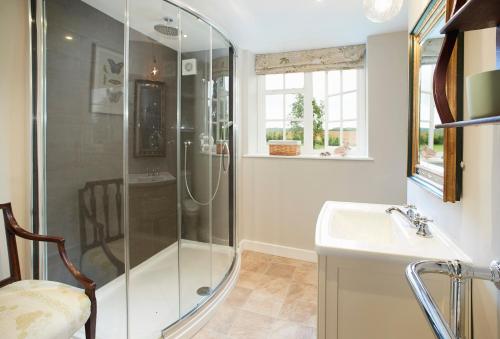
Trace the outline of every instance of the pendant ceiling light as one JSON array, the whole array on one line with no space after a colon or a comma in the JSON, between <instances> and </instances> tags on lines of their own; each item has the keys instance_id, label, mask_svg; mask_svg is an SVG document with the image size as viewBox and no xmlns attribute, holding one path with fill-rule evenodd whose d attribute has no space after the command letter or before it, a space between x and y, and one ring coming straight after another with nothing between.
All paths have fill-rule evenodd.
<instances>
[{"instance_id":1,"label":"pendant ceiling light","mask_svg":"<svg viewBox=\"0 0 500 339\"><path fill-rule=\"evenodd\" d=\"M363 5L366 17L370 20L374 22L379 23L385 22L391 19L399 13L403 4L403 0L363 0Z\"/></svg>"}]
</instances>

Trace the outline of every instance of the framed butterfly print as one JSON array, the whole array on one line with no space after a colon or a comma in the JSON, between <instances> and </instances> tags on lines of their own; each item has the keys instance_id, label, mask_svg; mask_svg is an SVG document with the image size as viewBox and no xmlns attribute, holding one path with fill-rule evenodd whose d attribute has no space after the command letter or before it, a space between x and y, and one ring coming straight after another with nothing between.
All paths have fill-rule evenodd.
<instances>
[{"instance_id":1,"label":"framed butterfly print","mask_svg":"<svg viewBox=\"0 0 500 339\"><path fill-rule=\"evenodd\" d=\"M124 77L124 60L123 55L104 47L94 44L93 49L92 82L90 112L93 113L116 114L120 115L123 114L123 93L124 89L123 85Z\"/></svg>"}]
</instances>

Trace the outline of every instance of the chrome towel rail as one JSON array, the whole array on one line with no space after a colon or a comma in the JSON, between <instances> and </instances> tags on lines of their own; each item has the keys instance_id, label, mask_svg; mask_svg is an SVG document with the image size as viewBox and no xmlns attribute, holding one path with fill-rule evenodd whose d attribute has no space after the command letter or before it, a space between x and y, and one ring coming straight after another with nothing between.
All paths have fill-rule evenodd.
<instances>
[{"instance_id":1,"label":"chrome towel rail","mask_svg":"<svg viewBox=\"0 0 500 339\"><path fill-rule=\"evenodd\" d=\"M420 261L408 265L406 269L406 277L425 315L435 334L438 339L461 339L461 319L464 302L464 290L463 285L465 280L478 279L494 282L499 288L500 284L500 263L494 260L489 267L480 267L466 264L459 261ZM448 275L451 280L450 311L450 324L447 323L439 308L427 289L420 276L426 273L434 273Z\"/></svg>"}]
</instances>

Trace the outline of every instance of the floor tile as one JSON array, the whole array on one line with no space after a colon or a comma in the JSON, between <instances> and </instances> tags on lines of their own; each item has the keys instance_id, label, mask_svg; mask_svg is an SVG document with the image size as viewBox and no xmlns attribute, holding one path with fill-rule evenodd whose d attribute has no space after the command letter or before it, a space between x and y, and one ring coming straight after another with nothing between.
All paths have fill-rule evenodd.
<instances>
[{"instance_id":1,"label":"floor tile","mask_svg":"<svg viewBox=\"0 0 500 339\"><path fill-rule=\"evenodd\" d=\"M202 328L192 339L229 339L230 337L217 331L210 329L206 328Z\"/></svg>"},{"instance_id":2,"label":"floor tile","mask_svg":"<svg viewBox=\"0 0 500 339\"><path fill-rule=\"evenodd\" d=\"M318 282L318 272L316 268L316 267L305 266L301 266L296 268L292 277L293 281L301 283L305 283L315 285L317 286Z\"/></svg>"},{"instance_id":3,"label":"floor tile","mask_svg":"<svg viewBox=\"0 0 500 339\"><path fill-rule=\"evenodd\" d=\"M310 263L300 260L293 259L279 256L272 256L271 262L273 263L277 263L295 266L296 267L301 267L304 265L306 265Z\"/></svg>"},{"instance_id":4,"label":"floor tile","mask_svg":"<svg viewBox=\"0 0 500 339\"><path fill-rule=\"evenodd\" d=\"M240 271L239 279L237 283L237 286L246 288L251 289L255 289L258 285L260 282L262 278L262 274L258 273L244 271Z\"/></svg>"},{"instance_id":5,"label":"floor tile","mask_svg":"<svg viewBox=\"0 0 500 339\"><path fill-rule=\"evenodd\" d=\"M302 284L294 282L290 284L286 298L287 301L294 301L298 300L305 301L313 303L317 303L318 296L317 293L317 286L310 284Z\"/></svg>"},{"instance_id":6,"label":"floor tile","mask_svg":"<svg viewBox=\"0 0 500 339\"><path fill-rule=\"evenodd\" d=\"M256 285L255 290L265 293L271 298L275 298L284 300L288 293L289 287L292 283L290 279L265 275L264 274L259 283Z\"/></svg>"},{"instance_id":7,"label":"floor tile","mask_svg":"<svg viewBox=\"0 0 500 339\"><path fill-rule=\"evenodd\" d=\"M228 335L233 338L251 338L255 339L260 338L266 338L268 335L271 328L273 322L273 318L244 310L239 310L235 320L232 325L229 331Z\"/></svg>"},{"instance_id":8,"label":"floor tile","mask_svg":"<svg viewBox=\"0 0 500 339\"><path fill-rule=\"evenodd\" d=\"M224 303L222 305L218 306L217 310L215 314L209 321L205 327L205 329L211 330L223 334L227 334L231 326L234 322L236 318L237 313L237 309L229 306Z\"/></svg>"},{"instance_id":9,"label":"floor tile","mask_svg":"<svg viewBox=\"0 0 500 339\"><path fill-rule=\"evenodd\" d=\"M313 302L306 301L300 300L286 300L281 309L279 316L280 319L296 322L303 324L311 325L315 323L317 308L317 303Z\"/></svg>"},{"instance_id":10,"label":"floor tile","mask_svg":"<svg viewBox=\"0 0 500 339\"><path fill-rule=\"evenodd\" d=\"M241 271L248 271L256 273L264 273L268 268L272 258L272 256L267 255L255 252L243 252L247 255L242 258L241 265Z\"/></svg>"},{"instance_id":11,"label":"floor tile","mask_svg":"<svg viewBox=\"0 0 500 339\"><path fill-rule=\"evenodd\" d=\"M311 339L316 338L316 332L315 328L302 325L293 322L281 320L275 320L268 335L268 339Z\"/></svg>"},{"instance_id":12,"label":"floor tile","mask_svg":"<svg viewBox=\"0 0 500 339\"><path fill-rule=\"evenodd\" d=\"M273 317L277 317L281 309L284 302L284 299L270 297L268 293L262 292L258 290L254 290L250 295L245 304L241 308L248 311L254 312L259 314Z\"/></svg>"},{"instance_id":13,"label":"floor tile","mask_svg":"<svg viewBox=\"0 0 500 339\"><path fill-rule=\"evenodd\" d=\"M296 269L294 266L285 264L275 263L271 263L265 274L271 276L283 278L292 278L295 270Z\"/></svg>"},{"instance_id":14,"label":"floor tile","mask_svg":"<svg viewBox=\"0 0 500 339\"><path fill-rule=\"evenodd\" d=\"M243 306L246 302L252 291L252 289L247 288L239 286L235 286L225 301L225 304L234 307L239 307Z\"/></svg>"}]
</instances>

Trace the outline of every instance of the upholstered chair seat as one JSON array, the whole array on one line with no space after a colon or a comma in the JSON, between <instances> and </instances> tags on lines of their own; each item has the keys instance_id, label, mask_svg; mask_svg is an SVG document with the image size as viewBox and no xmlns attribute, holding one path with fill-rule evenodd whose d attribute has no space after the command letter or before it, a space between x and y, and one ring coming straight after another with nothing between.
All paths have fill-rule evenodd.
<instances>
[{"instance_id":1,"label":"upholstered chair seat","mask_svg":"<svg viewBox=\"0 0 500 339\"><path fill-rule=\"evenodd\" d=\"M38 280L21 280L0 288L0 337L5 338L39 339L70 338L77 331L84 326L91 313L91 304L90 300L83 290L58 282Z\"/></svg>"}]
</instances>

